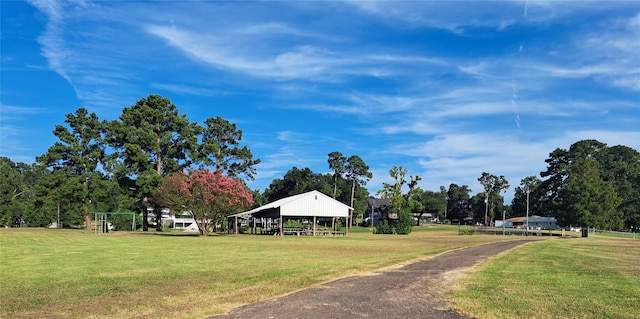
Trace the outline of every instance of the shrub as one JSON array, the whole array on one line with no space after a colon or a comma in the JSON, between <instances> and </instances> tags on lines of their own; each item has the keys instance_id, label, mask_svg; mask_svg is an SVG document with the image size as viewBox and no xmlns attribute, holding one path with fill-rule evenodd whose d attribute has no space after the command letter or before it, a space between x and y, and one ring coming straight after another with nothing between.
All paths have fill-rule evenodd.
<instances>
[{"instance_id":1,"label":"shrub","mask_svg":"<svg viewBox=\"0 0 640 319\"><path fill-rule=\"evenodd\" d=\"M125 214L118 214L114 215L109 215L109 222L115 227L119 230L126 231L130 231L132 227L132 222L133 216ZM136 230L142 223L142 217L136 214L135 217L135 224Z\"/></svg>"},{"instance_id":2,"label":"shrub","mask_svg":"<svg viewBox=\"0 0 640 319\"><path fill-rule=\"evenodd\" d=\"M466 228L468 229L463 229L459 231L459 235L474 235L476 232L475 228Z\"/></svg>"},{"instance_id":3,"label":"shrub","mask_svg":"<svg viewBox=\"0 0 640 319\"><path fill-rule=\"evenodd\" d=\"M375 229L375 233L378 234L393 234L393 227L389 224L387 220L384 220L378 224Z\"/></svg>"},{"instance_id":4,"label":"shrub","mask_svg":"<svg viewBox=\"0 0 640 319\"><path fill-rule=\"evenodd\" d=\"M407 211L403 211L398 215L398 219L395 222L393 226L395 233L404 235L408 235L412 230L413 224L413 218L411 214Z\"/></svg>"}]
</instances>

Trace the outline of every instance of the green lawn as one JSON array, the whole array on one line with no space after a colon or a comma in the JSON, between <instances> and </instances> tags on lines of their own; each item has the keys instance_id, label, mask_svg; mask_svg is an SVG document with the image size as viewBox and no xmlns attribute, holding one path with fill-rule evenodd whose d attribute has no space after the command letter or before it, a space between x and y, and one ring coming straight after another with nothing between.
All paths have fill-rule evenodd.
<instances>
[{"instance_id":1,"label":"green lawn","mask_svg":"<svg viewBox=\"0 0 640 319\"><path fill-rule=\"evenodd\" d=\"M220 235L207 238L166 234L115 232L100 235L81 230L0 229L0 318L200 318L225 312L237 306L293 291L340 277L368 271L462 247L501 240L515 240L523 237L479 235L458 236L458 228L450 226L418 227L409 236L373 235L364 229L354 231L347 237L282 237L251 235ZM560 317L583 318L632 318L629 311L637 311L640 282L640 246L637 241L579 238L544 240L522 246L487 263L468 279L468 290L455 294L457 308L481 318L555 318Z\"/></svg>"},{"instance_id":2,"label":"green lawn","mask_svg":"<svg viewBox=\"0 0 640 319\"><path fill-rule=\"evenodd\" d=\"M487 319L496 318L640 318L640 243L636 240L579 238L541 241L526 244L496 258L491 259L474 269L451 299L457 310L475 317Z\"/></svg>"},{"instance_id":3,"label":"green lawn","mask_svg":"<svg viewBox=\"0 0 640 319\"><path fill-rule=\"evenodd\" d=\"M81 230L31 229L0 229L0 297L2 318L127 318L136 317L159 318L199 318L221 313L243 304L283 294L339 277L367 271L461 247L499 240L513 240L499 236L457 236L457 228L421 228L407 236L373 235L366 230L354 231L347 237L282 237L251 235L224 235L205 238L192 236L172 236L122 232L98 234Z\"/></svg>"}]
</instances>

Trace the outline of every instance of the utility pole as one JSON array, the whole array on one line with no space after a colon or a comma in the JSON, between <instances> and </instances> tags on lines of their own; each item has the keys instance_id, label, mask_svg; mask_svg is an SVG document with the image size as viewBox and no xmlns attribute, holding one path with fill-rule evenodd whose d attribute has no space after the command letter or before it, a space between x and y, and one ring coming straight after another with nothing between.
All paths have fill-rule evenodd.
<instances>
[{"instance_id":1,"label":"utility pole","mask_svg":"<svg viewBox=\"0 0 640 319\"><path fill-rule=\"evenodd\" d=\"M530 190L529 185L526 185L526 196L527 194L526 200L527 198L526 207L526 225L525 236L528 236L529 225L528 221L529 215L529 198Z\"/></svg>"},{"instance_id":2,"label":"utility pole","mask_svg":"<svg viewBox=\"0 0 640 319\"><path fill-rule=\"evenodd\" d=\"M447 220L448 204L448 199L449 199L447 195L445 198L445 203L444 220L442 221L443 223L445 219L446 221Z\"/></svg>"},{"instance_id":3,"label":"utility pole","mask_svg":"<svg viewBox=\"0 0 640 319\"><path fill-rule=\"evenodd\" d=\"M488 225L487 221L488 215L488 194L489 193L485 192L485 216L484 220L485 230Z\"/></svg>"},{"instance_id":4,"label":"utility pole","mask_svg":"<svg viewBox=\"0 0 640 319\"><path fill-rule=\"evenodd\" d=\"M503 218L502 223L503 233L503 237L505 234L505 212L507 211L503 210Z\"/></svg>"}]
</instances>

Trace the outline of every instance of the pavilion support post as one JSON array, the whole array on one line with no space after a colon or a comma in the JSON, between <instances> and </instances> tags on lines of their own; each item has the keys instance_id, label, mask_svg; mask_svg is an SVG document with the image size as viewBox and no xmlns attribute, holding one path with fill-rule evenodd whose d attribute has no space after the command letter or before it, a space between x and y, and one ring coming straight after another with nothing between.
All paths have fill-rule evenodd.
<instances>
[{"instance_id":1,"label":"pavilion support post","mask_svg":"<svg viewBox=\"0 0 640 319\"><path fill-rule=\"evenodd\" d=\"M282 236L283 236L283 218L284 217L280 216L278 224L279 228L279 235Z\"/></svg>"},{"instance_id":2,"label":"pavilion support post","mask_svg":"<svg viewBox=\"0 0 640 319\"><path fill-rule=\"evenodd\" d=\"M345 236L347 236L349 231L349 228L351 227L345 227ZM349 217L344 218L349 221L347 222L350 222Z\"/></svg>"},{"instance_id":3,"label":"pavilion support post","mask_svg":"<svg viewBox=\"0 0 640 319\"><path fill-rule=\"evenodd\" d=\"M332 230L332 234L335 235L337 230L336 227L336 217L332 217L332 224L331 228Z\"/></svg>"},{"instance_id":4,"label":"pavilion support post","mask_svg":"<svg viewBox=\"0 0 640 319\"><path fill-rule=\"evenodd\" d=\"M313 235L315 238L316 234L317 220L317 217L315 216L313 216Z\"/></svg>"},{"instance_id":5,"label":"pavilion support post","mask_svg":"<svg viewBox=\"0 0 640 319\"><path fill-rule=\"evenodd\" d=\"M238 225L237 216L234 216L234 223L233 230L233 234L238 234L237 225Z\"/></svg>"}]
</instances>

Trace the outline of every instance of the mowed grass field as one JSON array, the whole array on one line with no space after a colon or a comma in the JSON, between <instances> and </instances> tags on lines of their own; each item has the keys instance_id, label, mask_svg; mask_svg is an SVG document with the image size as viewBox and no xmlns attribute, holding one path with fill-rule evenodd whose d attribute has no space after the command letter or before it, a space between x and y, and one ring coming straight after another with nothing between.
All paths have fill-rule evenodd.
<instances>
[{"instance_id":1,"label":"mowed grass field","mask_svg":"<svg viewBox=\"0 0 640 319\"><path fill-rule=\"evenodd\" d=\"M0 318L201 318L225 312L240 305L276 296L341 277L374 270L395 264L434 255L449 250L501 240L515 240L523 237L479 235L459 236L456 227L419 227L407 236L372 235L362 228L346 237L281 237L250 235L225 235L202 237L119 232L100 235L80 230L0 229ZM591 295L593 285L574 285L575 278L551 285L535 276L520 276L551 262L563 278L577 273L583 277L577 281L589 282L596 278L606 287L620 289L599 295L599 301L623 312L631 310L624 305L635 303L637 312L639 282L638 241L594 240L588 239L545 240L527 244L489 261L476 269L467 280L466 290L461 290L454 295L457 309L484 318L557 318L560 312L544 307L542 312L500 311L504 316L489 312L497 303L520 303L531 298L538 300L541 295L553 299L553 294L567 294L575 307L588 306L570 314L571 318L603 318L598 305L577 302ZM486 271L490 273L494 263L498 263L495 278L502 282L500 271L509 271L516 282L502 286L481 286ZM518 293L519 286L527 287L528 298L506 298ZM533 261L527 256L547 252L550 257ZM600 262L581 262L586 254L596 256ZM527 306L534 309L543 304L544 299ZM578 260L582 268L571 268ZM613 296L622 290L626 297ZM628 298L613 304L611 299ZM520 268L509 268L515 263Z\"/></svg>"},{"instance_id":2,"label":"mowed grass field","mask_svg":"<svg viewBox=\"0 0 640 319\"><path fill-rule=\"evenodd\" d=\"M312 237L244 235L222 235L206 237L163 235L148 233L113 232L102 234L79 230L35 229L0 229L0 297L2 318L200 318L225 312L240 305L276 296L340 277L368 271L462 247L500 240L513 240L499 236L458 236L457 228L417 228L409 236L373 235L366 229L350 233L348 237Z\"/></svg>"},{"instance_id":3,"label":"mowed grass field","mask_svg":"<svg viewBox=\"0 0 640 319\"><path fill-rule=\"evenodd\" d=\"M486 260L471 270L453 294L452 300L455 310L477 318L489 319L498 318L621 318L636 319L640 318L640 241L631 239L608 239L604 237L591 238L560 239L528 243L510 251Z\"/></svg>"}]
</instances>

